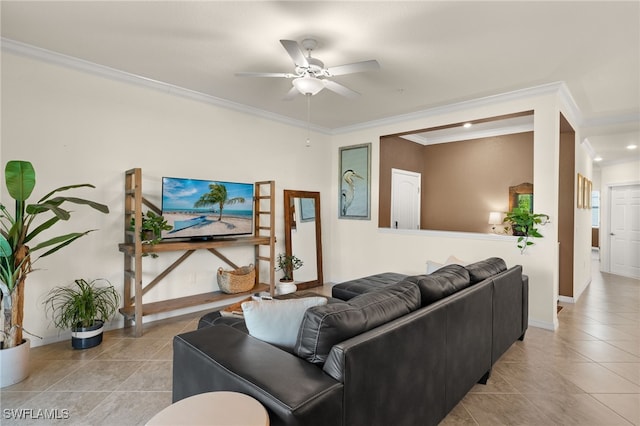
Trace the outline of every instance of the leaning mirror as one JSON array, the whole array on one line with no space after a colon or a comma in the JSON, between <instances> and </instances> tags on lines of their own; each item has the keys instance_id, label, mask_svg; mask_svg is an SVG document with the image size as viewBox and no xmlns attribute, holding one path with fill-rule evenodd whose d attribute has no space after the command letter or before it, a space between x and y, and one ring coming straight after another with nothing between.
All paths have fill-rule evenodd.
<instances>
[{"instance_id":1,"label":"leaning mirror","mask_svg":"<svg viewBox=\"0 0 640 426\"><path fill-rule=\"evenodd\" d=\"M322 262L321 225L320 214L320 193L311 191L284 190L285 236L285 248L287 256L294 255L303 261L303 266L293 272L293 278L298 290L319 286L323 285Z\"/></svg>"}]
</instances>

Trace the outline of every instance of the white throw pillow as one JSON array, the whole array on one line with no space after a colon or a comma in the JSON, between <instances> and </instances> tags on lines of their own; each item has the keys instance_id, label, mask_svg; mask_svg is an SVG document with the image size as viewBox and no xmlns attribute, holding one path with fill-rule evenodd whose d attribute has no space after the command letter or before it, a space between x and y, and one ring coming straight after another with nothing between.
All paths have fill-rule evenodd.
<instances>
[{"instance_id":1,"label":"white throw pillow","mask_svg":"<svg viewBox=\"0 0 640 426\"><path fill-rule=\"evenodd\" d=\"M446 265L453 264L457 264L463 266L467 265L469 263L465 261L460 259L453 255L450 255L447 259L445 263Z\"/></svg>"},{"instance_id":2,"label":"white throw pillow","mask_svg":"<svg viewBox=\"0 0 640 426\"><path fill-rule=\"evenodd\" d=\"M429 274L433 273L434 272L443 266L444 266L444 264L428 260L427 263L426 273Z\"/></svg>"},{"instance_id":3,"label":"white throw pillow","mask_svg":"<svg viewBox=\"0 0 640 426\"><path fill-rule=\"evenodd\" d=\"M327 297L306 297L297 299L275 300L248 301L241 304L246 325L250 335L269 343L274 344L292 351L296 343L299 329L306 310L311 307L327 304Z\"/></svg>"},{"instance_id":4,"label":"white throw pillow","mask_svg":"<svg viewBox=\"0 0 640 426\"><path fill-rule=\"evenodd\" d=\"M441 268L446 265L454 264L458 264L464 266L468 264L468 262L462 260L451 254L446 260L444 264L428 260L427 263L426 274L430 274Z\"/></svg>"}]
</instances>

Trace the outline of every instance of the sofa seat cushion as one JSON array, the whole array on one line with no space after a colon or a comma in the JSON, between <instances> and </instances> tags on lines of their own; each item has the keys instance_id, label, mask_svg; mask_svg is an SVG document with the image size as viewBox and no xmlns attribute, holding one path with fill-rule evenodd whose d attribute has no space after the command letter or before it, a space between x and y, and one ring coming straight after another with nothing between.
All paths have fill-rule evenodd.
<instances>
[{"instance_id":1,"label":"sofa seat cushion","mask_svg":"<svg viewBox=\"0 0 640 426\"><path fill-rule=\"evenodd\" d=\"M339 299L348 300L358 295L384 288L402 281L407 275L391 272L387 272L343 282L332 287L332 296Z\"/></svg>"},{"instance_id":2,"label":"sofa seat cushion","mask_svg":"<svg viewBox=\"0 0 640 426\"><path fill-rule=\"evenodd\" d=\"M465 267L457 264L452 264L444 266L431 274L407 277L404 282L410 282L416 284L420 290L422 306L426 306L446 297L471 285L469 274Z\"/></svg>"},{"instance_id":3,"label":"sofa seat cushion","mask_svg":"<svg viewBox=\"0 0 640 426\"><path fill-rule=\"evenodd\" d=\"M414 283L404 282L380 290L362 294L347 301L309 308L305 313L300 329L294 352L298 356L312 363L319 364L324 364L332 347L336 344L414 311L420 307L420 291Z\"/></svg>"},{"instance_id":4,"label":"sofa seat cushion","mask_svg":"<svg viewBox=\"0 0 640 426\"><path fill-rule=\"evenodd\" d=\"M469 274L472 285L479 282L507 270L507 266L503 259L496 257L492 257L481 261L466 265L465 267Z\"/></svg>"}]
</instances>

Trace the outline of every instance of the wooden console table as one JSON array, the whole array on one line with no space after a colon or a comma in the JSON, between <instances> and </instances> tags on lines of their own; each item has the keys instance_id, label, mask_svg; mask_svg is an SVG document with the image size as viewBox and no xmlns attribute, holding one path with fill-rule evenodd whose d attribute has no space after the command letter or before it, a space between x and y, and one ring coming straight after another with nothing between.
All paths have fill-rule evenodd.
<instances>
[{"instance_id":1,"label":"wooden console table","mask_svg":"<svg viewBox=\"0 0 640 426\"><path fill-rule=\"evenodd\" d=\"M142 170L137 168L125 172L124 234L125 242L120 244L119 249L124 255L124 305L119 311L125 316L125 326L131 326L131 322L135 322L135 336L140 337L143 332L143 316L224 300L263 291L267 291L274 295L275 269L274 251L275 247L275 181L255 182L254 209L254 236L206 241L164 241L154 245L142 244L140 234L143 206L161 215L160 209L142 196ZM220 249L239 246L255 247L256 283L251 290L243 293L227 294L220 291L216 291L148 303L143 303L143 296L160 282L197 250L207 250L236 270L237 265L223 254ZM184 254L143 287L142 281L142 256L148 254L183 250ZM259 262L266 263L270 272L268 281L264 282L260 279ZM134 230L130 230L130 224L133 219Z\"/></svg>"}]
</instances>

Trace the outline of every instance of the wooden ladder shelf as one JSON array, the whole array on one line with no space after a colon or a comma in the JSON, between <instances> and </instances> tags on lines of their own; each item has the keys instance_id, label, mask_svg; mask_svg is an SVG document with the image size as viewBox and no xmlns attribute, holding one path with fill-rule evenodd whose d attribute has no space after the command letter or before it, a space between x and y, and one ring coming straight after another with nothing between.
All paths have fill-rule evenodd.
<instances>
[{"instance_id":1,"label":"wooden ladder shelf","mask_svg":"<svg viewBox=\"0 0 640 426\"><path fill-rule=\"evenodd\" d=\"M250 237L243 237L227 240L189 241L164 241L154 245L143 244L140 236L143 206L161 215L161 210L142 195L142 172L139 167L125 172L124 227L124 243L119 244L119 249L124 255L124 304L120 311L125 316L125 327L135 325L134 333L137 338L143 334L143 316L225 300L261 291L269 291L273 296L275 277L275 259L274 255L275 245L275 181L263 181L255 183L254 207L254 235ZM220 291L216 291L148 303L143 303L143 296L160 282L197 250L207 250L233 268L239 267L218 250L236 246L254 246L256 263L256 284L250 291L243 293L227 294ZM147 254L173 251L185 251L182 255L152 280L144 286L142 282L142 257ZM268 282L263 282L260 277L260 265L265 263L269 271ZM133 220L134 227L130 231L130 224Z\"/></svg>"}]
</instances>

